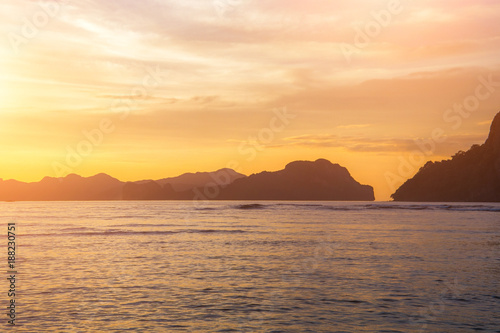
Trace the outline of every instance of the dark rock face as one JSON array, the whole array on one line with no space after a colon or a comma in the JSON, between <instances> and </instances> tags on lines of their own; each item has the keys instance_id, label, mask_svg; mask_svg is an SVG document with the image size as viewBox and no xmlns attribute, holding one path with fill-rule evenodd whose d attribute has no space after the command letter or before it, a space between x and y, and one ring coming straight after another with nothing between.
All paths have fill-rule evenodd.
<instances>
[{"instance_id":1,"label":"dark rock face","mask_svg":"<svg viewBox=\"0 0 500 333\"><path fill-rule=\"evenodd\" d=\"M485 146L494 153L496 154L500 153L500 111L495 117L492 123L490 130L489 136L485 143Z\"/></svg>"},{"instance_id":2,"label":"dark rock face","mask_svg":"<svg viewBox=\"0 0 500 333\"><path fill-rule=\"evenodd\" d=\"M352 178L347 169L324 159L320 159L314 162L306 161L297 161L289 163L284 170L273 172L263 172L244 178L238 179L221 191L218 199L243 200L349 200L370 201L374 200L373 187L366 185L361 185Z\"/></svg>"},{"instance_id":3,"label":"dark rock face","mask_svg":"<svg viewBox=\"0 0 500 333\"><path fill-rule=\"evenodd\" d=\"M427 162L418 172L415 176L404 183L391 197L397 201L418 201L443 202L447 201L462 202L500 202L500 113L498 113L493 120L488 138L483 145L474 145L468 152L459 152L450 160L438 162Z\"/></svg>"}]
</instances>

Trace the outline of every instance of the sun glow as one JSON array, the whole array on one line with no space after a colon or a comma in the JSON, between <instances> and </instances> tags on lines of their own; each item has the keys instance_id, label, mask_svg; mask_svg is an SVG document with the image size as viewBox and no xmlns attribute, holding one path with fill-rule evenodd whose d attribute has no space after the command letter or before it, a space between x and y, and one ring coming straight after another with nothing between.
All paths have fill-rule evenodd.
<instances>
[{"instance_id":1,"label":"sun glow","mask_svg":"<svg viewBox=\"0 0 500 333\"><path fill-rule=\"evenodd\" d=\"M8 104L8 96L9 98L8 86L4 79L2 78L0 78L0 112L4 111L4 108L6 108Z\"/></svg>"},{"instance_id":2,"label":"sun glow","mask_svg":"<svg viewBox=\"0 0 500 333\"><path fill-rule=\"evenodd\" d=\"M3 51L0 51L0 113L4 113L9 106L11 105L10 101L12 101L12 89L9 84L10 74L9 70L4 61L4 57L2 55Z\"/></svg>"},{"instance_id":3,"label":"sun glow","mask_svg":"<svg viewBox=\"0 0 500 333\"><path fill-rule=\"evenodd\" d=\"M484 142L484 125L474 125L492 119L500 104L497 86L500 76L498 24L500 5L489 0L464 0L452 5L445 1L415 1L394 9L388 0L352 2L319 1L286 3L282 1L221 1L223 8L202 0L128 2L127 6L120 6L117 1L73 1L54 13L50 4L26 1L0 0L2 38L0 43L0 177L33 182L56 174L52 162L67 163L68 149L76 149L88 140L86 133L95 133L103 120L113 122L116 130L98 139L90 152L70 165L70 172L86 176L104 172L122 180L158 179L186 172L212 171L236 161L244 174L278 170L291 161L325 158L346 167L357 181L374 186L378 200L387 200L394 190L385 175L396 174L401 183L422 166L416 162L404 169L409 155L420 150L414 139L424 142L431 139L434 128L442 128L450 136L431 153L425 152L426 160L440 160L474 144ZM481 102L468 118L453 114L443 118L444 113L474 94L479 77L488 78L495 92ZM295 117L277 131L270 131L275 109L284 108ZM17 52L9 33L19 35ZM462 119L461 128L452 128L454 119Z\"/></svg>"}]
</instances>

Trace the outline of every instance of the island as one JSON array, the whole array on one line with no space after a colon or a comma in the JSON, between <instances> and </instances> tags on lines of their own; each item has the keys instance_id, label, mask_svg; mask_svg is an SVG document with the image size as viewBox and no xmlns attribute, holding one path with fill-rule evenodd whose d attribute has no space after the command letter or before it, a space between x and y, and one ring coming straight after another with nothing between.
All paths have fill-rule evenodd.
<instances>
[{"instance_id":1,"label":"island","mask_svg":"<svg viewBox=\"0 0 500 333\"><path fill-rule=\"evenodd\" d=\"M327 200L350 201L374 201L374 192L372 186L359 184L350 174L346 168L325 159L319 159L315 161L295 161L288 164L283 170L272 172L266 171L246 176L231 169L226 168L211 172L186 173L176 177L153 180L143 180L132 182L123 182L104 173L89 177L83 177L73 174L58 178L46 177L39 182L27 183L14 180L0 180L0 201L44 201L83 200Z\"/></svg>"},{"instance_id":2,"label":"island","mask_svg":"<svg viewBox=\"0 0 500 333\"><path fill-rule=\"evenodd\" d=\"M417 173L414 177L406 181L391 197L396 201L435 202L500 202L500 112L494 117L488 137L485 143L481 145L474 145L466 152L461 151L455 154L451 159L438 162L427 162Z\"/></svg>"}]
</instances>

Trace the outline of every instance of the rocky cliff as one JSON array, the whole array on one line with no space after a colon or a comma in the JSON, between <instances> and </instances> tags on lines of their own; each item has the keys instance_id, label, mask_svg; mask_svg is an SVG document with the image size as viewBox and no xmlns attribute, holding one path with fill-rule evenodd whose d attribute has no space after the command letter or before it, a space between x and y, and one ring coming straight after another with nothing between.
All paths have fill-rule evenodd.
<instances>
[{"instance_id":1,"label":"rocky cliff","mask_svg":"<svg viewBox=\"0 0 500 333\"><path fill-rule=\"evenodd\" d=\"M439 162L427 162L418 172L415 176L404 183L391 197L397 201L418 201L443 202L447 201L462 202L500 202L500 113L498 113L493 120L488 138L483 145L474 145L466 152L458 152L452 159Z\"/></svg>"}]
</instances>

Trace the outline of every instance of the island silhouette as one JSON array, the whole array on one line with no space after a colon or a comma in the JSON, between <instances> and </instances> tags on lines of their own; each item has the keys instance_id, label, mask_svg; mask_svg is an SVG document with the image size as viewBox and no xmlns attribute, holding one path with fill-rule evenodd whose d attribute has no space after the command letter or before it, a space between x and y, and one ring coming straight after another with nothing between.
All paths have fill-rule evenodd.
<instances>
[{"instance_id":1,"label":"island silhouette","mask_svg":"<svg viewBox=\"0 0 500 333\"><path fill-rule=\"evenodd\" d=\"M324 159L313 161L297 161L289 163L283 170L272 172L265 171L248 177L231 169L221 169L214 172L206 172L188 173L175 177L156 180L144 180L133 182L123 182L104 173L89 177L83 177L73 174L58 178L46 177L39 182L27 183L14 180L0 181L0 200L7 201L110 200L347 200L374 201L373 187L366 185L362 185L354 180L346 168Z\"/></svg>"},{"instance_id":2,"label":"island silhouette","mask_svg":"<svg viewBox=\"0 0 500 333\"><path fill-rule=\"evenodd\" d=\"M451 159L438 162L428 162L419 170L415 176L408 180L390 196L396 201L439 202L500 202L500 111L494 118L490 130L489 135L485 143L481 145L473 145L467 152L459 151Z\"/></svg>"}]
</instances>

